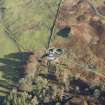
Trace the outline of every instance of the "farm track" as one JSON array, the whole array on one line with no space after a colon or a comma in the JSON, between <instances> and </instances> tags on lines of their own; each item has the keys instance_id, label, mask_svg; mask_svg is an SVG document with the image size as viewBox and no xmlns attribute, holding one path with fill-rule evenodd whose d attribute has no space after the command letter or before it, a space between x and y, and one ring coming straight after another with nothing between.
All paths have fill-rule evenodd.
<instances>
[{"instance_id":1,"label":"farm track","mask_svg":"<svg viewBox=\"0 0 105 105\"><path fill-rule=\"evenodd\" d=\"M48 39L48 43L47 50L50 46L52 38L54 36L53 32L54 34L54 30L56 23L57 19L59 15L60 10L63 0L60 0L60 1L57 7L57 11L52 25L50 29L50 34Z\"/></svg>"},{"instance_id":2,"label":"farm track","mask_svg":"<svg viewBox=\"0 0 105 105\"><path fill-rule=\"evenodd\" d=\"M4 30L6 34L5 34L14 44L18 50L20 52L28 50L29 49L26 49L22 46L24 45L19 44L19 43L14 37L13 39L12 32L6 27L4 27Z\"/></svg>"}]
</instances>

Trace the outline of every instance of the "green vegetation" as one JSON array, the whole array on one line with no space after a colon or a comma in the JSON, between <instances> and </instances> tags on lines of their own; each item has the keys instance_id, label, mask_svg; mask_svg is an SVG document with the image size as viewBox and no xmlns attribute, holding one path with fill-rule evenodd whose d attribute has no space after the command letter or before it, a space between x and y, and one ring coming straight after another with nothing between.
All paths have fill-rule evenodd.
<instances>
[{"instance_id":1,"label":"green vegetation","mask_svg":"<svg viewBox=\"0 0 105 105\"><path fill-rule=\"evenodd\" d=\"M38 102L37 97L33 97L33 99L31 95L29 97L28 93L25 92L23 93L18 94L17 91L13 90L10 94L4 101L3 105L38 105Z\"/></svg>"},{"instance_id":2,"label":"green vegetation","mask_svg":"<svg viewBox=\"0 0 105 105\"><path fill-rule=\"evenodd\" d=\"M3 30L2 25L0 25L0 29L1 27L0 32L0 57L1 57L7 54L12 53L17 51L17 49L13 42L6 36L4 31Z\"/></svg>"},{"instance_id":3,"label":"green vegetation","mask_svg":"<svg viewBox=\"0 0 105 105\"><path fill-rule=\"evenodd\" d=\"M0 48L2 51L1 53L0 51L0 56L2 56L8 54L12 52L16 52L15 44L13 44L12 41L8 41L8 35L4 32L8 30L11 37L15 39L20 45L24 47L23 51L24 49L33 50L34 50L38 48L42 48L47 46L47 42L50 28L51 28L52 22L53 22L59 0L57 1L55 0L51 1L53 0L46 1L48 0L43 1L37 0L20 0L22 1L14 0L1 0L0 3L2 7L5 10L0 9L0 12L2 16L0 19L0 26L1 30L0 31L0 35L5 35L5 37L3 41L2 38L1 36L0 44ZM5 40L8 43L4 43L4 47L2 49L2 42ZM5 45L6 44L8 45L8 47ZM13 45L11 45L12 42ZM7 35L7 39L6 37ZM22 50L22 47L21 48Z\"/></svg>"},{"instance_id":4,"label":"green vegetation","mask_svg":"<svg viewBox=\"0 0 105 105\"><path fill-rule=\"evenodd\" d=\"M46 1L48 0L43 1L37 0L30 1L32 0L22 0L20 1L16 0L12 1L14 0L7 1L9 0L5 0L5 1L4 5L6 9L5 8L4 16L2 24L3 24L5 28L7 28L11 31L11 35L26 49L34 50L38 48L42 48L46 46L48 38L49 32L49 30L52 24L56 11L57 7L57 3L60 1L58 0L58 2L55 0L51 1L53 0Z\"/></svg>"}]
</instances>

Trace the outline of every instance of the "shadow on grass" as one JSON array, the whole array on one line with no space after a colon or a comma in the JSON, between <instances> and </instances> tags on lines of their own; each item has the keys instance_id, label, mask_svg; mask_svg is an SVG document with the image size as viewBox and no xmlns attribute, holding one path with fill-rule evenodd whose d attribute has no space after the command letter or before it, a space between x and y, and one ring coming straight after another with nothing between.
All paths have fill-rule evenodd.
<instances>
[{"instance_id":1,"label":"shadow on grass","mask_svg":"<svg viewBox=\"0 0 105 105\"><path fill-rule=\"evenodd\" d=\"M7 55L6 54L4 58L0 58L0 71L2 74L2 76L3 80L0 80L0 93L3 93L8 92L3 90L10 90L11 88L16 86L18 82L19 78L23 77L24 74L22 73L24 73L23 66L26 62L26 61L28 58L30 54L33 54L30 52L17 52L19 53L14 53Z\"/></svg>"}]
</instances>

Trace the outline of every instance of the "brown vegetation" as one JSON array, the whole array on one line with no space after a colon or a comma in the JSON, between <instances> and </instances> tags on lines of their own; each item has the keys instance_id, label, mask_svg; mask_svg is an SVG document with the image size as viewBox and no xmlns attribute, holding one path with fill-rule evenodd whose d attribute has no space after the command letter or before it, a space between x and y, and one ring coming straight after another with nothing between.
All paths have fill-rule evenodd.
<instances>
[{"instance_id":1,"label":"brown vegetation","mask_svg":"<svg viewBox=\"0 0 105 105\"><path fill-rule=\"evenodd\" d=\"M78 70L78 66L75 66L75 62L77 64L83 65L82 64L89 66L91 69L90 71L93 69L95 69L97 73L91 76L91 72L87 73L86 70L88 68L82 68L85 70L79 70L82 76L82 71L86 73L84 74L84 75L87 80L90 79L94 81L96 81L96 80L101 82L101 80L105 80L105 53L104 55L105 49L105 25L102 20L101 17L97 16L96 14L89 5L85 5L88 3L84 1L85 2L79 3L79 1L81 0L77 0L74 5L74 2L69 0L65 0L64 2L64 6L61 9L61 11L57 22L57 26L60 30L63 27L67 26L71 28L71 31L70 36L72 33L72 36L67 39L62 38L58 36L56 36L56 38L53 43L52 46L57 47L68 49L66 51L67 56L68 55L72 52L70 52L71 49L73 54L74 52L75 58L73 58L73 56L68 57L68 59L75 59L75 61L70 64L68 60L68 63L69 67L74 70L70 71L73 72L75 72L75 76L77 74ZM99 8L100 12L104 11L104 6L100 6ZM78 2L79 4L80 5L76 5ZM85 75L88 73L88 76ZM91 64L93 67L90 66ZM98 74L99 72L99 76ZM72 68L73 67L75 68Z\"/></svg>"}]
</instances>

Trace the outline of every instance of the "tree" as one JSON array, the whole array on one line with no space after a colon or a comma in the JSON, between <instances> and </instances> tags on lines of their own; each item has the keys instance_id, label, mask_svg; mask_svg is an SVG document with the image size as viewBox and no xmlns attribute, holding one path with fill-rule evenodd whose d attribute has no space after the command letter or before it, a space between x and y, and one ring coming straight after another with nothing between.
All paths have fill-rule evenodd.
<instances>
[{"instance_id":1,"label":"tree","mask_svg":"<svg viewBox=\"0 0 105 105\"><path fill-rule=\"evenodd\" d=\"M26 92L20 93L16 91L14 91L10 92L10 93L5 99L3 105L38 105L38 101L36 96L33 97Z\"/></svg>"}]
</instances>

